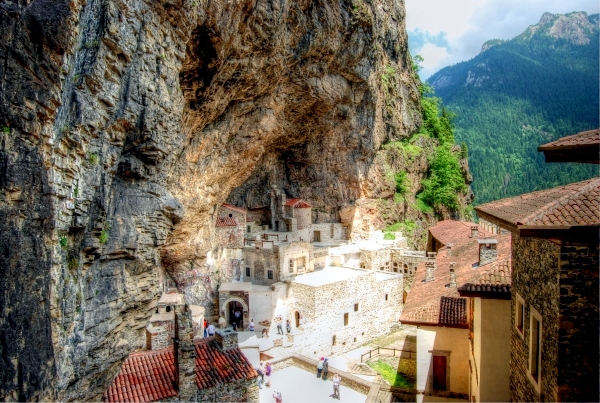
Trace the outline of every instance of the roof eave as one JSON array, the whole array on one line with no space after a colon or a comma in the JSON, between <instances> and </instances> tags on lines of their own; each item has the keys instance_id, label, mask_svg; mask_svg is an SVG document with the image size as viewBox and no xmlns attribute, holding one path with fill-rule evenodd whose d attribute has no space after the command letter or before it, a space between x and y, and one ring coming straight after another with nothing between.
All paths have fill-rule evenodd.
<instances>
[{"instance_id":1,"label":"roof eave","mask_svg":"<svg viewBox=\"0 0 600 403\"><path fill-rule=\"evenodd\" d=\"M512 296L511 292L486 292L478 291L480 292L474 291L461 291L459 288L458 292L461 297L476 297L484 299L508 300L511 300L511 296Z\"/></svg>"}]
</instances>

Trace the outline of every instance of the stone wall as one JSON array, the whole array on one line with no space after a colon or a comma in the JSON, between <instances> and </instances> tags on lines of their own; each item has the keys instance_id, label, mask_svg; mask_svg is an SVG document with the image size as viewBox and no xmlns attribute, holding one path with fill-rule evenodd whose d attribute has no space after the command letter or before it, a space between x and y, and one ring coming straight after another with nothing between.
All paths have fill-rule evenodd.
<instances>
[{"instance_id":1,"label":"stone wall","mask_svg":"<svg viewBox=\"0 0 600 403\"><path fill-rule=\"evenodd\" d=\"M245 402L258 403L259 399L258 392L258 387L254 380L243 380L241 381L225 383L212 388L206 388L198 389L196 401L199 402Z\"/></svg>"},{"instance_id":2,"label":"stone wall","mask_svg":"<svg viewBox=\"0 0 600 403\"><path fill-rule=\"evenodd\" d=\"M389 331L390 327L398 321L402 306L402 293L403 279L401 275L395 275L386 281L376 281L377 272L363 270L364 275L316 287L292 282L289 302L290 310L298 309L305 321L302 325L305 337L296 337L292 349L309 357L315 358L323 354L332 355L350 350ZM347 325L344 321L344 314L348 314ZM356 312L354 304L358 304ZM293 311L290 315L293 319Z\"/></svg>"},{"instance_id":3,"label":"stone wall","mask_svg":"<svg viewBox=\"0 0 600 403\"><path fill-rule=\"evenodd\" d=\"M558 368L558 393L559 401L593 401L598 398L598 355L594 347L598 342L599 268L599 256L598 245L590 245L566 244L561 248L560 263L560 316Z\"/></svg>"},{"instance_id":4,"label":"stone wall","mask_svg":"<svg viewBox=\"0 0 600 403\"><path fill-rule=\"evenodd\" d=\"M166 329L162 327L156 327L149 324L146 328L146 350L157 350L161 349L166 348L173 345L172 339Z\"/></svg>"},{"instance_id":5,"label":"stone wall","mask_svg":"<svg viewBox=\"0 0 600 403\"><path fill-rule=\"evenodd\" d=\"M312 210L309 208L294 208L293 216L297 221L297 229L300 230L307 228L310 228L312 222L311 215Z\"/></svg>"},{"instance_id":6,"label":"stone wall","mask_svg":"<svg viewBox=\"0 0 600 403\"><path fill-rule=\"evenodd\" d=\"M343 240L345 233L344 229L341 223L321 223L317 224L311 224L311 241L314 242L314 231L320 231L320 238L321 242L326 242L332 240Z\"/></svg>"},{"instance_id":7,"label":"stone wall","mask_svg":"<svg viewBox=\"0 0 600 403\"><path fill-rule=\"evenodd\" d=\"M361 262L361 266L366 269L371 270L379 270L390 271L392 266L391 259L391 251L388 247L384 249L372 250L361 250L360 255Z\"/></svg>"},{"instance_id":8,"label":"stone wall","mask_svg":"<svg viewBox=\"0 0 600 403\"><path fill-rule=\"evenodd\" d=\"M278 268L279 278L282 279L299 274L308 273L314 271L314 266L315 262L313 254L314 246L306 242L293 242L286 244L282 244L277 247L278 257ZM289 264L290 259L294 261L294 271L290 273ZM298 267L298 262L303 260L305 265L304 268Z\"/></svg>"},{"instance_id":9,"label":"stone wall","mask_svg":"<svg viewBox=\"0 0 600 403\"><path fill-rule=\"evenodd\" d=\"M245 247L243 250L245 267L251 267L251 279L254 284L263 285L270 285L278 281L278 265L279 261L277 251L273 249L258 249L250 247ZM273 279L268 279L267 273L268 269L273 271Z\"/></svg>"},{"instance_id":10,"label":"stone wall","mask_svg":"<svg viewBox=\"0 0 600 403\"><path fill-rule=\"evenodd\" d=\"M547 240L535 238L522 238L517 235L513 234L512 245L512 260L513 264L512 281L512 300L511 305L512 313L510 371L510 395L511 401L557 401L556 391L558 370L559 316L559 278L560 274L559 265L560 247ZM538 393L532 381L528 376L528 372L530 325L530 314L532 305L542 317L542 345L541 349L542 359L540 392ZM523 337L516 328L515 318L517 294L525 300L524 331Z\"/></svg>"}]
</instances>

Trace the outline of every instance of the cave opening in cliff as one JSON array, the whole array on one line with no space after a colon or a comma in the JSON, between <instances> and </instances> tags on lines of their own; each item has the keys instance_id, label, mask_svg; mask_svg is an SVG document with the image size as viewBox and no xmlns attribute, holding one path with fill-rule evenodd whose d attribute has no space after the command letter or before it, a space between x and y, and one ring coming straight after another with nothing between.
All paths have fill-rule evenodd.
<instances>
[{"instance_id":1,"label":"cave opening in cliff","mask_svg":"<svg viewBox=\"0 0 600 403\"><path fill-rule=\"evenodd\" d=\"M192 33L187 48L186 57L179 75L180 86L185 98L188 102L189 108L197 111L204 101L204 92L210 85L217 70L216 66L217 54L212 41L214 34L210 29L204 26L198 26Z\"/></svg>"}]
</instances>

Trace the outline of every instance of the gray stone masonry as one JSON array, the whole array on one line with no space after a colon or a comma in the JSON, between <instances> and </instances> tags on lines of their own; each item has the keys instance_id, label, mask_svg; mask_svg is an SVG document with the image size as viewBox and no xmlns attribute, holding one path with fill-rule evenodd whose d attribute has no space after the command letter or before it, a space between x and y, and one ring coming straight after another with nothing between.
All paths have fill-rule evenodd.
<instances>
[{"instance_id":1,"label":"gray stone masonry","mask_svg":"<svg viewBox=\"0 0 600 403\"><path fill-rule=\"evenodd\" d=\"M489 246L486 244L479 244L479 265L482 266L489 263L494 262L497 258L497 244L489 244Z\"/></svg>"},{"instance_id":2,"label":"gray stone masonry","mask_svg":"<svg viewBox=\"0 0 600 403\"><path fill-rule=\"evenodd\" d=\"M559 266L560 246L547 240L535 238L522 238L517 235L513 235L512 259L513 263L512 284L513 289L511 307L512 311L510 365L510 401L532 402L557 400L556 392L558 368L559 296ZM532 306L542 316L542 343L541 348L542 360L539 393L528 375L529 367L528 362L529 358L530 314ZM517 294L525 300L525 309L523 335L516 329L515 320Z\"/></svg>"},{"instance_id":3,"label":"gray stone masonry","mask_svg":"<svg viewBox=\"0 0 600 403\"><path fill-rule=\"evenodd\" d=\"M195 348L193 342L193 337L191 313L188 309L185 312L176 314L177 330L177 350L175 355L176 359L176 371L177 383L179 387L179 399L182 401L195 401L197 396L196 375L195 371L196 365L196 359Z\"/></svg>"},{"instance_id":4,"label":"gray stone masonry","mask_svg":"<svg viewBox=\"0 0 600 403\"><path fill-rule=\"evenodd\" d=\"M596 349L598 341L599 293L599 256L598 245L562 245L560 259L560 323L558 345L559 352L558 361L558 401L597 401L599 385L598 370L598 355Z\"/></svg>"},{"instance_id":5,"label":"gray stone masonry","mask_svg":"<svg viewBox=\"0 0 600 403\"><path fill-rule=\"evenodd\" d=\"M230 329L217 329L215 335L215 339L219 347L222 351L226 351L238 347L238 333Z\"/></svg>"}]
</instances>

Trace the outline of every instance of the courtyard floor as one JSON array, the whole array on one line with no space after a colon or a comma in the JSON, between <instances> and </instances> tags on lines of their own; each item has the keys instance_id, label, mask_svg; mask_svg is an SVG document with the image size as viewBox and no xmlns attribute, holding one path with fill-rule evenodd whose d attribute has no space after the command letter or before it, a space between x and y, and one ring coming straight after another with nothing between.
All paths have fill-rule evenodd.
<instances>
[{"instance_id":1,"label":"courtyard floor","mask_svg":"<svg viewBox=\"0 0 600 403\"><path fill-rule=\"evenodd\" d=\"M280 370L274 371L271 377L271 387L267 388L263 384L263 388L260 392L260 403L275 403L275 399L272 396L274 391L278 391L282 393L282 397L283 403L330 403L338 401L329 396L333 393L333 385L330 379L324 381L316 377L316 373L310 373L293 365ZM350 403L364 403L367 396L344 386L340 386L340 401ZM330 376L334 375L330 371Z\"/></svg>"}]
</instances>

